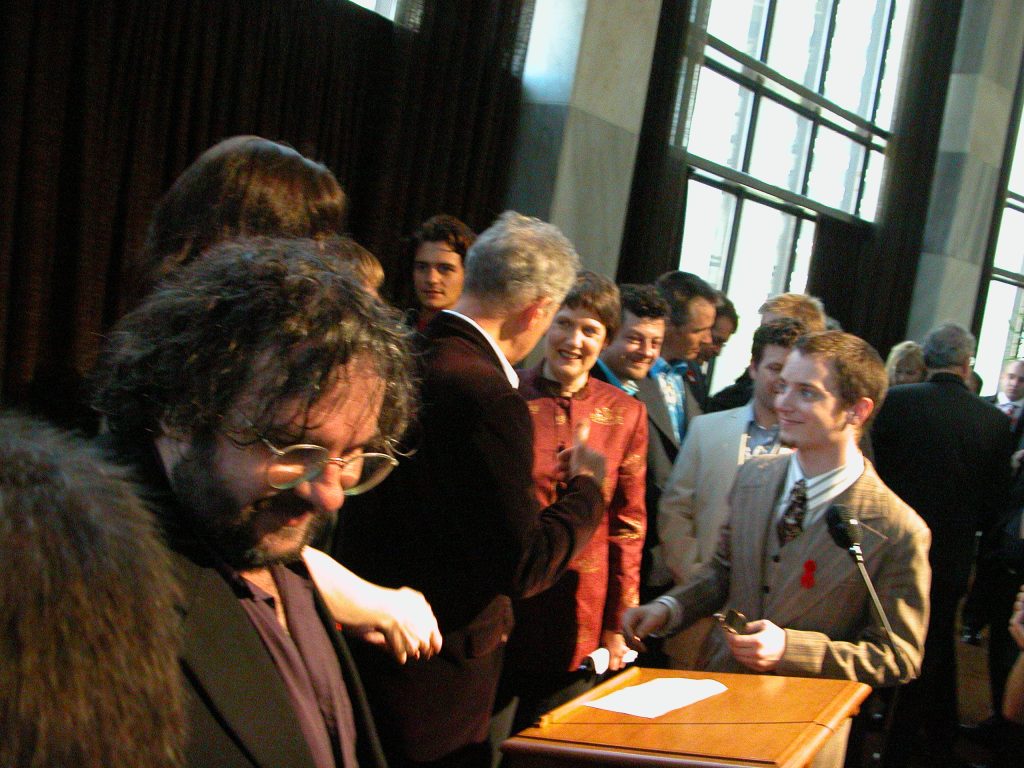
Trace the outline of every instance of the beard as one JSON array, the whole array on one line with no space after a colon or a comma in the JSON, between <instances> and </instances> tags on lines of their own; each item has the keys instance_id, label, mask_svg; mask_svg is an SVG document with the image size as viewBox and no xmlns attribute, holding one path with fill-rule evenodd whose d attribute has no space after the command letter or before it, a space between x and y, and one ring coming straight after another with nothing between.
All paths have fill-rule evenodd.
<instances>
[{"instance_id":1,"label":"beard","mask_svg":"<svg viewBox=\"0 0 1024 768\"><path fill-rule=\"evenodd\" d=\"M275 491L271 495L244 505L234 498L217 471L214 442L210 437L195 441L171 471L170 482L173 492L185 510L192 527L223 559L228 566L240 571L296 561L300 558L303 547L312 542L330 522L329 516L317 511L290 491Z\"/></svg>"}]
</instances>

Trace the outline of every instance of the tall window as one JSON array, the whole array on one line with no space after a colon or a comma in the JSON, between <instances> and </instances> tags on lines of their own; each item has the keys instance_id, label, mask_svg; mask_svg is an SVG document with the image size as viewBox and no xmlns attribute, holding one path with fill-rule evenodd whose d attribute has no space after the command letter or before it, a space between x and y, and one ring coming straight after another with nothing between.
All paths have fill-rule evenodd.
<instances>
[{"instance_id":1,"label":"tall window","mask_svg":"<svg viewBox=\"0 0 1024 768\"><path fill-rule=\"evenodd\" d=\"M879 192L910 0L697 0L687 50L699 52L694 61L684 62L675 112L677 118L671 138L674 148L686 153L688 189L679 269L697 273L730 296L742 317L740 330L717 363L711 386L713 392L728 383L746 366L759 306L769 294L804 290L817 216L822 213L842 219L873 220Z\"/></svg>"},{"instance_id":2,"label":"tall window","mask_svg":"<svg viewBox=\"0 0 1024 768\"><path fill-rule=\"evenodd\" d=\"M1011 147L1007 158L1012 158L1007 191L1003 201L994 253L992 276L988 289L979 339L975 369L985 382L984 394L995 392L1003 360L1013 358L1024 357L1022 330L1024 326L1024 249L1021 245L1024 241L1024 121L1019 121L1015 147Z\"/></svg>"}]
</instances>

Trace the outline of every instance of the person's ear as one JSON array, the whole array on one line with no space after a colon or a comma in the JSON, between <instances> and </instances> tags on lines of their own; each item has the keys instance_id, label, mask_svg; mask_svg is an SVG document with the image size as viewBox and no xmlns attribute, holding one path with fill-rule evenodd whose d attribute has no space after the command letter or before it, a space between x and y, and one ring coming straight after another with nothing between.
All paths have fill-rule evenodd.
<instances>
[{"instance_id":1,"label":"person's ear","mask_svg":"<svg viewBox=\"0 0 1024 768\"><path fill-rule=\"evenodd\" d=\"M551 317L553 301L548 297L539 297L527 305L521 312L521 319L524 326L530 329L534 329L540 324L549 322Z\"/></svg>"},{"instance_id":2,"label":"person's ear","mask_svg":"<svg viewBox=\"0 0 1024 768\"><path fill-rule=\"evenodd\" d=\"M874 401L866 397L861 397L853 404L847 407L847 418L850 423L858 427L862 427L870 416L874 409Z\"/></svg>"},{"instance_id":3,"label":"person's ear","mask_svg":"<svg viewBox=\"0 0 1024 768\"><path fill-rule=\"evenodd\" d=\"M176 430L168 430L165 425L161 424L161 432L154 440L154 445L168 476L173 469L188 452L192 445L191 437L183 434Z\"/></svg>"}]
</instances>

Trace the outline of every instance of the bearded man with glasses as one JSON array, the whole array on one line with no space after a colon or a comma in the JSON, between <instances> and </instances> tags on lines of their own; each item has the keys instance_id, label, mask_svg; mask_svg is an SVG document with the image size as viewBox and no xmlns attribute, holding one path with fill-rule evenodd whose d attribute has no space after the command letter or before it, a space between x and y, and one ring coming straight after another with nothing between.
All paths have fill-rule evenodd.
<instances>
[{"instance_id":1,"label":"bearded man with glasses","mask_svg":"<svg viewBox=\"0 0 1024 768\"><path fill-rule=\"evenodd\" d=\"M346 645L300 557L320 527L333 521L345 499L377 485L398 462L391 445L406 427L412 407L411 366L399 317L360 289L347 272L324 261L311 241L263 240L216 246L161 286L115 328L96 375L95 405L103 416L112 455L133 468L170 544L185 598L178 609L186 638L180 660L187 691L187 765L344 767L384 765L376 730Z\"/></svg>"}]
</instances>

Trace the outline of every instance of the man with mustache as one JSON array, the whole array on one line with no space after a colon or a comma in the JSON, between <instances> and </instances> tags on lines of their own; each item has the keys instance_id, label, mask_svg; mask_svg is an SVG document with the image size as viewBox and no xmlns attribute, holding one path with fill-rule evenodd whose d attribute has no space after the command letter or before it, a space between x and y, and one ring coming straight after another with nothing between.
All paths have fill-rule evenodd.
<instances>
[{"instance_id":1,"label":"man with mustache","mask_svg":"<svg viewBox=\"0 0 1024 768\"><path fill-rule=\"evenodd\" d=\"M187 765L344 767L384 765L375 728L350 654L300 557L319 526L337 514L345 498L377 485L397 463L390 451L391 440L404 430L411 408L410 363L397 315L361 290L348 274L320 259L312 241L263 241L216 245L161 286L117 326L97 373L96 405L104 418L112 454L133 467L170 543L184 598L177 611L183 623L184 645L180 661L187 692Z\"/></svg>"}]
</instances>

